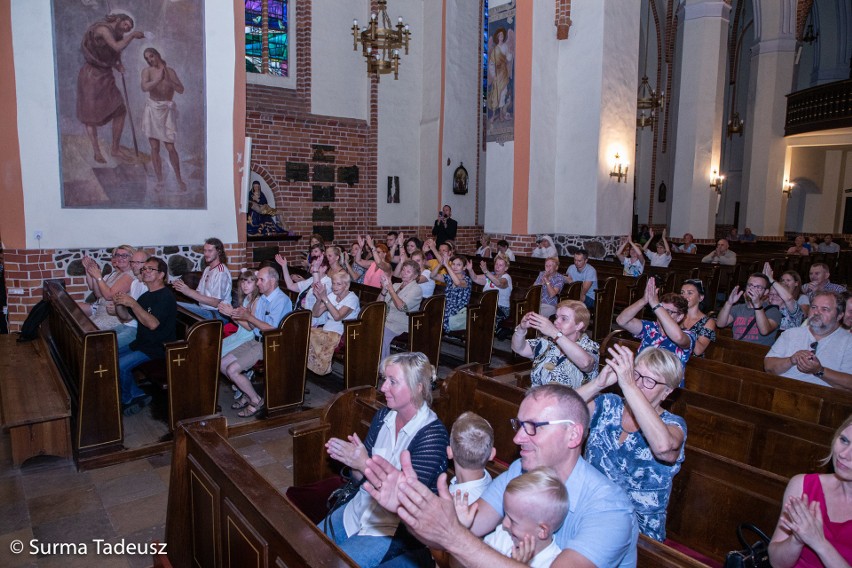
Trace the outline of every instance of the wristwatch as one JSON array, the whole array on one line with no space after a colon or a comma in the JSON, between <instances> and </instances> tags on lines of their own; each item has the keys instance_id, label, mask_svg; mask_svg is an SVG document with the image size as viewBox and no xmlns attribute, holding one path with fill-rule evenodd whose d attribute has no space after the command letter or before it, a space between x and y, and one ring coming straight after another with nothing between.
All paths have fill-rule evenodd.
<instances>
[{"instance_id":1,"label":"wristwatch","mask_svg":"<svg viewBox=\"0 0 852 568\"><path fill-rule=\"evenodd\" d=\"M821 379L823 379L825 374L825 368L823 367L822 369L818 371L813 373L813 375Z\"/></svg>"},{"instance_id":2,"label":"wristwatch","mask_svg":"<svg viewBox=\"0 0 852 568\"><path fill-rule=\"evenodd\" d=\"M557 332L557 333L553 338L554 341L556 341L560 338L564 336L565 335L561 332Z\"/></svg>"},{"instance_id":3,"label":"wristwatch","mask_svg":"<svg viewBox=\"0 0 852 568\"><path fill-rule=\"evenodd\" d=\"M761 306L754 307L754 310L757 311L763 311L764 309L764 307L762 306Z\"/></svg>"}]
</instances>

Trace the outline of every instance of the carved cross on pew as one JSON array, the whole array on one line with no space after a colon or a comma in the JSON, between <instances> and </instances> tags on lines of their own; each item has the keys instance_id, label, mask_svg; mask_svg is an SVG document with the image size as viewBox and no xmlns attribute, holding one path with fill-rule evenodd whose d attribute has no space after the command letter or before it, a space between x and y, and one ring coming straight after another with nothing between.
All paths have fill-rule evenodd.
<instances>
[{"instance_id":1,"label":"carved cross on pew","mask_svg":"<svg viewBox=\"0 0 852 568\"><path fill-rule=\"evenodd\" d=\"M475 322L476 322L478 316L478 312L474 311L473 310L471 317L472 321Z\"/></svg>"},{"instance_id":2,"label":"carved cross on pew","mask_svg":"<svg viewBox=\"0 0 852 568\"><path fill-rule=\"evenodd\" d=\"M99 367L94 373L99 375L99 378L103 378L103 374L109 372L109 369L104 368L102 364Z\"/></svg>"},{"instance_id":3,"label":"carved cross on pew","mask_svg":"<svg viewBox=\"0 0 852 568\"><path fill-rule=\"evenodd\" d=\"M415 329L419 331L419 330L422 326L420 319L416 319L414 325Z\"/></svg>"},{"instance_id":4,"label":"carved cross on pew","mask_svg":"<svg viewBox=\"0 0 852 568\"><path fill-rule=\"evenodd\" d=\"M357 330L353 329L352 332L351 336L350 336L352 340L355 340L357 337Z\"/></svg>"},{"instance_id":5,"label":"carved cross on pew","mask_svg":"<svg viewBox=\"0 0 852 568\"><path fill-rule=\"evenodd\" d=\"M271 345L269 346L272 350L274 354L275 353L279 344L276 342L278 341L273 341Z\"/></svg>"},{"instance_id":6,"label":"carved cross on pew","mask_svg":"<svg viewBox=\"0 0 852 568\"><path fill-rule=\"evenodd\" d=\"M179 353L178 355L172 362L176 364L179 368L185 360L186 361L185 357L184 359Z\"/></svg>"}]
</instances>

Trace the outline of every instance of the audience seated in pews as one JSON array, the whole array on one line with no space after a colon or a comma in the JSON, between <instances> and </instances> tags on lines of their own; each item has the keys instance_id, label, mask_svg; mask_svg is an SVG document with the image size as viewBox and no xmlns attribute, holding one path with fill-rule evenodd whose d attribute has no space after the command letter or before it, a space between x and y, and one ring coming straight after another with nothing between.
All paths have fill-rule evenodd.
<instances>
[{"instance_id":1,"label":"audience seated in pews","mask_svg":"<svg viewBox=\"0 0 852 568\"><path fill-rule=\"evenodd\" d=\"M818 239L815 235L811 235L807 237L807 241L803 246L808 249L811 254L818 252L818 245L819 247Z\"/></svg>"},{"instance_id":2,"label":"audience seated in pews","mask_svg":"<svg viewBox=\"0 0 852 568\"><path fill-rule=\"evenodd\" d=\"M331 294L327 291L324 283L315 280L312 286L313 292L317 300L312 309L312 313L314 324L310 331L310 337L307 364L307 368L316 374L323 375L329 374L332 369L332 359L344 331L343 321L357 318L360 310L360 303L357 295L349 290L351 280L348 273L340 271L331 276ZM383 279L387 278L383 273Z\"/></svg>"},{"instance_id":3,"label":"audience seated in pews","mask_svg":"<svg viewBox=\"0 0 852 568\"><path fill-rule=\"evenodd\" d=\"M406 240L403 233L399 233L397 238L398 240L398 252L393 263L393 276L398 278L402 266L405 261L410 260L410 255L420 248L420 241L415 236Z\"/></svg>"},{"instance_id":4,"label":"audience seated in pews","mask_svg":"<svg viewBox=\"0 0 852 568\"><path fill-rule=\"evenodd\" d=\"M180 278L173 283L174 289L198 303L181 302L178 304L186 309L206 319L213 319L217 318L225 320L218 311L219 304L224 301L230 303L232 288L232 277L226 264L227 256L222 241L217 238L208 238L203 245L203 257L206 265L198 285L197 289L193 290Z\"/></svg>"},{"instance_id":5,"label":"audience seated in pews","mask_svg":"<svg viewBox=\"0 0 852 568\"><path fill-rule=\"evenodd\" d=\"M143 293L147 291L147 287L142 280L142 273L141 269L144 265L149 256L145 251L138 250L131 255L130 260L130 266L134 277L128 292L134 299L138 299ZM132 318L128 321L123 323L119 320L119 324L113 328L116 334L117 349L121 349L129 345L136 337L138 323L136 319ZM115 305L113 301L106 302L106 309L109 314L117 317Z\"/></svg>"},{"instance_id":6,"label":"audience seated in pews","mask_svg":"<svg viewBox=\"0 0 852 568\"><path fill-rule=\"evenodd\" d=\"M435 376L435 370L423 353L398 353L384 359L379 367L384 378L381 390L385 396L387 405L375 414L364 442L354 433L346 440L331 438L326 445L328 455L351 469L353 479L362 483L354 497L347 503L333 510L320 526L329 537L361 567L373 567L405 554L409 566L428 565L431 559L428 549L410 536L402 525L394 508L380 507L363 483L364 475L369 465L369 458L384 457L390 467L400 467L402 451L410 453L413 468L409 470L430 491L436 491L439 474L446 478L448 434L444 426L430 407L432 396L431 384ZM381 482L373 486L381 489Z\"/></svg>"},{"instance_id":7,"label":"audience seated in pews","mask_svg":"<svg viewBox=\"0 0 852 568\"><path fill-rule=\"evenodd\" d=\"M623 267L623 274L627 276L637 277L641 275L644 270L645 260L642 254L642 249L628 237L628 239L616 253L617 258Z\"/></svg>"},{"instance_id":8,"label":"audience seated in pews","mask_svg":"<svg viewBox=\"0 0 852 568\"><path fill-rule=\"evenodd\" d=\"M342 250L336 246L327 246L325 250L325 256L328 262L327 276L331 277L338 273L349 273L341 264Z\"/></svg>"},{"instance_id":9,"label":"audience seated in pews","mask_svg":"<svg viewBox=\"0 0 852 568\"><path fill-rule=\"evenodd\" d=\"M316 244L312 245L308 254L301 262L301 268L307 272L312 274L313 268L318 263L328 266L328 260L325 256L325 246L322 242ZM303 276L296 274L292 274L290 279L294 282L300 282L304 280Z\"/></svg>"},{"instance_id":10,"label":"audience seated in pews","mask_svg":"<svg viewBox=\"0 0 852 568\"><path fill-rule=\"evenodd\" d=\"M523 473L542 466L554 469L571 497L570 512L553 538L562 551L554 562L559 565L636 566L638 527L632 505L625 492L582 458L583 441L589 425L588 407L572 388L558 384L550 384L531 388L520 405L517 418L511 420L521 457L510 465L509 469L494 480L476 503L477 512L469 531L460 524L444 476L440 481L437 496L419 480L408 455L403 454L400 468L376 455L367 461L367 490L385 509L396 511L405 524L420 540L445 549L464 566L498 566L506 558L479 539L494 530L504 516L503 497L508 483Z\"/></svg>"},{"instance_id":11,"label":"audience seated in pews","mask_svg":"<svg viewBox=\"0 0 852 568\"><path fill-rule=\"evenodd\" d=\"M288 262L286 258L277 253L275 260L281 267L285 285L288 290L299 294L295 308L301 308L312 310L317 301L317 297L314 292L314 283L318 282L324 285L327 294L331 294L331 287L332 283L331 278L327 275L328 265L328 261L324 255L316 258L310 267L311 277L304 279L294 280L289 271ZM320 323L315 317L312 322L312 326L320 325Z\"/></svg>"},{"instance_id":12,"label":"audience seated in pews","mask_svg":"<svg viewBox=\"0 0 852 568\"><path fill-rule=\"evenodd\" d=\"M359 243L363 247L365 243L372 255L373 261L356 259L356 262L366 269L363 280L363 284L377 288L381 288L381 274L389 276L393 273L389 261L390 255L388 247L385 243L374 243L371 235L364 237L358 237Z\"/></svg>"},{"instance_id":13,"label":"audience seated in pews","mask_svg":"<svg viewBox=\"0 0 852 568\"><path fill-rule=\"evenodd\" d=\"M809 249L805 247L805 238L801 235L797 235L794 240L794 245L787 249L786 254L793 255L808 256L810 253Z\"/></svg>"},{"instance_id":14,"label":"audience seated in pews","mask_svg":"<svg viewBox=\"0 0 852 568\"><path fill-rule=\"evenodd\" d=\"M742 242L752 243L757 241L757 237L753 233L749 227L746 227L743 234L740 236L739 241Z\"/></svg>"},{"instance_id":15,"label":"audience seated in pews","mask_svg":"<svg viewBox=\"0 0 852 568\"><path fill-rule=\"evenodd\" d=\"M788 484L784 496L784 507L769 546L769 558L774 568L789 568L801 566L849 567L852 562L852 462L852 415L839 427L832 440L830 455L821 464L832 463L833 473L823 474L814 473L795 475Z\"/></svg>"},{"instance_id":16,"label":"audience seated in pews","mask_svg":"<svg viewBox=\"0 0 852 568\"><path fill-rule=\"evenodd\" d=\"M521 356L533 359L531 377L532 385L541 385L551 383L559 383L575 388L592 380L597 376L599 361L599 344L589 338L586 332L590 319L589 311L582 303L572 300L564 300L557 305L555 322L542 315L531 312L526 313L512 335L512 350ZM539 337L532 339L525 339L527 332L531 327L539 332Z\"/></svg>"},{"instance_id":17,"label":"audience seated in pews","mask_svg":"<svg viewBox=\"0 0 852 568\"><path fill-rule=\"evenodd\" d=\"M648 240L642 247L644 254L650 261L651 267L668 267L672 259L672 254L666 236L666 229L663 229L660 241L656 242L656 252L649 251L649 247L654 237L654 232L652 228L650 231L651 240Z\"/></svg>"},{"instance_id":18,"label":"audience seated in pews","mask_svg":"<svg viewBox=\"0 0 852 568\"><path fill-rule=\"evenodd\" d=\"M253 314L260 294L257 285L258 277L257 272L251 269L242 269L238 278L237 287L236 307L243 307ZM237 327L237 331L223 339L221 354L223 358L241 344L255 339L253 328L245 319L234 319L234 323ZM222 302L219 306L220 313L227 317L232 316L234 307L228 302ZM234 385L231 387L235 389L234 399L238 400L244 396L243 392ZM221 369L223 373L227 374L226 367Z\"/></svg>"},{"instance_id":19,"label":"audience seated in pews","mask_svg":"<svg viewBox=\"0 0 852 568\"><path fill-rule=\"evenodd\" d=\"M781 334L766 356L764 365L767 372L807 382L852 390L852 335L840 326L845 310L845 304L840 296L832 292L822 291L816 293L813 299L807 326L791 328Z\"/></svg>"},{"instance_id":20,"label":"audience seated in pews","mask_svg":"<svg viewBox=\"0 0 852 568\"><path fill-rule=\"evenodd\" d=\"M403 250L410 256L412 254L417 250L422 250L423 242L419 238L415 237L410 237L404 240L405 245ZM400 234L400 238L404 238L402 234Z\"/></svg>"},{"instance_id":21,"label":"audience seated in pews","mask_svg":"<svg viewBox=\"0 0 852 568\"><path fill-rule=\"evenodd\" d=\"M510 313L513 284L511 275L508 274L509 260L499 252L494 258L494 272L489 271L485 261L480 261L480 268L484 274L477 275L474 269L472 261L468 260L466 264L466 270L472 281L483 286L483 291L498 290L498 299L495 323L495 329L499 329L501 323L509 317Z\"/></svg>"},{"instance_id":22,"label":"audience seated in pews","mask_svg":"<svg viewBox=\"0 0 852 568\"><path fill-rule=\"evenodd\" d=\"M674 246L674 251L686 254L697 254L697 247L693 241L695 237L690 233L685 233L683 237L683 242L679 245Z\"/></svg>"},{"instance_id":23,"label":"audience seated in pews","mask_svg":"<svg viewBox=\"0 0 852 568\"><path fill-rule=\"evenodd\" d=\"M830 282L830 269L828 265L820 262L812 264L809 270L809 277L810 281L802 287L802 292L808 296L809 300L813 300L815 293L819 291L826 291L838 293L842 293L847 290L845 285Z\"/></svg>"},{"instance_id":24,"label":"audience seated in pews","mask_svg":"<svg viewBox=\"0 0 852 568\"><path fill-rule=\"evenodd\" d=\"M640 245L643 245L651 239L649 226L644 224L640 228L637 235L637 240Z\"/></svg>"},{"instance_id":25,"label":"audience seated in pews","mask_svg":"<svg viewBox=\"0 0 852 568\"><path fill-rule=\"evenodd\" d=\"M390 355L390 345L394 338L409 331L409 322L408 313L416 311L419 307L423 297L421 289L417 282L420 271L419 265L414 260L406 260L401 266L400 277L402 282L394 283L386 275L382 280L382 291L379 298L387 304L387 308L381 355L382 359Z\"/></svg>"},{"instance_id":26,"label":"audience seated in pews","mask_svg":"<svg viewBox=\"0 0 852 568\"><path fill-rule=\"evenodd\" d=\"M735 265L737 261L736 253L730 250L729 245L729 240L723 238L718 240L716 248L713 251L702 258L701 262L703 263L727 265Z\"/></svg>"},{"instance_id":27,"label":"audience seated in pews","mask_svg":"<svg viewBox=\"0 0 852 568\"><path fill-rule=\"evenodd\" d=\"M777 307L781 313L782 317L779 329L782 332L791 328L800 326L804 320L805 314L802 309L798 297L793 296L788 288L784 283L773 278L773 271L769 262L765 262L763 271L770 283L770 287L768 293L768 300L771 305ZM794 281L792 277L788 275L789 279Z\"/></svg>"},{"instance_id":28,"label":"audience seated in pews","mask_svg":"<svg viewBox=\"0 0 852 568\"><path fill-rule=\"evenodd\" d=\"M465 504L473 504L493 480L486 468L487 463L494 459L496 452L494 445L494 431L488 421L471 411L465 411L455 421L451 429L447 456L453 463L454 476L449 482L449 492L454 498Z\"/></svg>"},{"instance_id":29,"label":"audience seated in pews","mask_svg":"<svg viewBox=\"0 0 852 568\"><path fill-rule=\"evenodd\" d=\"M533 568L549 568L561 551L555 542L553 535L563 524L569 509L569 496L564 485L554 470L547 467L538 467L511 480L506 487L503 497L503 506L505 513L502 521L493 532L485 536L484 543L503 555ZM468 522L462 521L468 529L474 518L468 514Z\"/></svg>"},{"instance_id":30,"label":"audience seated in pews","mask_svg":"<svg viewBox=\"0 0 852 568\"><path fill-rule=\"evenodd\" d=\"M514 252L510 249L509 244L505 239L500 239L497 244L497 252L504 255L510 262L514 262L516 260Z\"/></svg>"},{"instance_id":31,"label":"audience seated in pews","mask_svg":"<svg viewBox=\"0 0 852 568\"><path fill-rule=\"evenodd\" d=\"M115 294L129 292L134 276L130 263L131 256L137 251L128 245L121 245L113 249L111 262L113 270L105 278L98 263L90 257L84 255L81 262L85 270L85 279L87 286L95 296L95 300L93 304L79 303L80 307L99 329L112 329L122 322L114 314L110 314L107 309L108 302L112 301Z\"/></svg>"},{"instance_id":32,"label":"audience seated in pews","mask_svg":"<svg viewBox=\"0 0 852 568\"><path fill-rule=\"evenodd\" d=\"M543 234L536 242L537 245L530 255L534 258L543 258L556 257L559 255L551 237Z\"/></svg>"},{"instance_id":33,"label":"audience seated in pews","mask_svg":"<svg viewBox=\"0 0 852 568\"><path fill-rule=\"evenodd\" d=\"M424 252L433 257L427 260L426 264L431 273L431 277L436 281L439 286L444 286L443 278L437 278L448 273L443 264L444 258L451 257L454 253L454 242L448 241L437 245L433 239L427 239L424 243Z\"/></svg>"},{"instance_id":34,"label":"audience seated in pews","mask_svg":"<svg viewBox=\"0 0 852 568\"><path fill-rule=\"evenodd\" d=\"M836 254L840 252L840 245L833 241L833 236L830 234L826 234L824 237L823 242L819 244L817 248L817 252L822 253Z\"/></svg>"},{"instance_id":35,"label":"audience seated in pews","mask_svg":"<svg viewBox=\"0 0 852 568\"><path fill-rule=\"evenodd\" d=\"M483 234L479 242L479 246L476 251L475 256L483 258L491 258L493 254L493 251L491 243L491 238L487 234Z\"/></svg>"},{"instance_id":36,"label":"audience seated in pews","mask_svg":"<svg viewBox=\"0 0 852 568\"><path fill-rule=\"evenodd\" d=\"M681 324L688 312L688 302L683 296L673 293L668 293L659 298L655 279L649 277L643 297L624 309L616 318L617 324L642 341L639 348L640 353L651 346L673 352L685 367L695 347L697 337L693 331L682 329ZM640 317L646 306L651 306L651 310L658 321L644 320Z\"/></svg>"},{"instance_id":37,"label":"audience seated in pews","mask_svg":"<svg viewBox=\"0 0 852 568\"><path fill-rule=\"evenodd\" d=\"M582 300L588 309L592 310L595 306L596 289L598 289L598 277L596 269L588 263L588 253L585 249L580 249L573 254L574 260L572 265L568 267L567 274L569 284L578 281L583 282L582 296Z\"/></svg>"},{"instance_id":38,"label":"audience seated in pews","mask_svg":"<svg viewBox=\"0 0 852 568\"><path fill-rule=\"evenodd\" d=\"M662 403L681 381L684 372L680 361L672 352L661 349L645 349L635 359L632 350L616 344L609 351L610 357L597 379L577 389L578 394L588 402L591 419L585 453L585 459L623 489L633 502L641 533L660 542L666 539L666 512L672 487L672 481L683 461L686 438L686 422L680 417L670 413L662 408ZM614 394L600 394L603 390L617 383L624 397Z\"/></svg>"},{"instance_id":39,"label":"audience seated in pews","mask_svg":"<svg viewBox=\"0 0 852 568\"><path fill-rule=\"evenodd\" d=\"M448 205L444 205L437 218L434 223L431 233L438 245L442 244L447 241L454 241L456 238L458 223L452 218L452 208Z\"/></svg>"},{"instance_id":40,"label":"audience seated in pews","mask_svg":"<svg viewBox=\"0 0 852 568\"><path fill-rule=\"evenodd\" d=\"M804 317L808 316L810 305L810 299L802 290L802 279L798 271L794 270L788 270L783 272L779 279L780 282L793 298L796 298Z\"/></svg>"},{"instance_id":41,"label":"audience seated in pews","mask_svg":"<svg viewBox=\"0 0 852 568\"><path fill-rule=\"evenodd\" d=\"M680 323L682 329L690 331L695 334L696 340L691 356L703 357L705 351L711 343L716 341L716 320L701 311L701 304L704 300L705 294L703 282L699 279L687 279L682 284L680 294L687 302L687 311L685 317Z\"/></svg>"},{"instance_id":42,"label":"audience seated in pews","mask_svg":"<svg viewBox=\"0 0 852 568\"><path fill-rule=\"evenodd\" d=\"M730 242L736 242L740 240L736 227L732 227L729 231L728 235L727 236L727 240Z\"/></svg>"},{"instance_id":43,"label":"audience seated in pews","mask_svg":"<svg viewBox=\"0 0 852 568\"><path fill-rule=\"evenodd\" d=\"M278 273L273 267L263 267L257 271L257 287L260 294L253 310L243 306L232 308L220 303L220 310L236 322L246 325L252 332L253 336L234 348L222 358L220 369L237 387L244 395L232 405L232 409L239 410L238 416L245 418L257 415L264 407L264 399L256 391L244 371L250 369L263 358L262 332L276 329L285 315L291 312L293 308L291 300L278 286Z\"/></svg>"},{"instance_id":44,"label":"audience seated in pews","mask_svg":"<svg viewBox=\"0 0 852 568\"><path fill-rule=\"evenodd\" d=\"M842 326L847 330L852 330L852 293L847 291L841 295L844 301L845 308L842 322Z\"/></svg>"},{"instance_id":45,"label":"audience seated in pews","mask_svg":"<svg viewBox=\"0 0 852 568\"><path fill-rule=\"evenodd\" d=\"M455 255L451 257L444 256L442 264L446 273L442 275L433 271L432 278L436 280L441 278L445 285L446 301L443 326L445 332L466 329L466 315L467 307L470 302L472 282L470 278L465 272L466 258L460 255Z\"/></svg>"},{"instance_id":46,"label":"audience seated in pews","mask_svg":"<svg viewBox=\"0 0 852 568\"><path fill-rule=\"evenodd\" d=\"M400 250L401 252L403 242L400 238L400 233L396 231L390 231L386 233L386 239L385 243L388 248L387 262L394 267L400 262Z\"/></svg>"},{"instance_id":47,"label":"audience seated in pews","mask_svg":"<svg viewBox=\"0 0 852 568\"><path fill-rule=\"evenodd\" d=\"M770 279L764 273L754 273L748 279L745 293L741 292L738 285L734 287L725 303L717 316L717 326L723 328L731 325L734 339L770 346L774 343L782 317L780 310L767 302ZM737 303L741 298L745 300L741 303Z\"/></svg>"},{"instance_id":48,"label":"audience seated in pews","mask_svg":"<svg viewBox=\"0 0 852 568\"><path fill-rule=\"evenodd\" d=\"M117 315L120 320L125 321L135 318L139 323L135 340L118 352L119 376L121 394L122 412L126 417L136 414L149 404L151 399L136 383L132 370L150 360L163 359L165 355L164 343L176 340L176 324L177 304L172 290L167 287L165 282L168 272L168 267L165 261L156 257L150 257L141 269L143 281L148 289L136 300L129 293L119 292L114 297Z\"/></svg>"},{"instance_id":49,"label":"audience seated in pews","mask_svg":"<svg viewBox=\"0 0 852 568\"><path fill-rule=\"evenodd\" d=\"M533 285L541 285L542 287L540 308L539 313L546 317L554 315L556 311L556 306L559 300L559 296L567 279L559 271L559 260L558 256L553 256L545 259L545 271L540 271Z\"/></svg>"}]
</instances>

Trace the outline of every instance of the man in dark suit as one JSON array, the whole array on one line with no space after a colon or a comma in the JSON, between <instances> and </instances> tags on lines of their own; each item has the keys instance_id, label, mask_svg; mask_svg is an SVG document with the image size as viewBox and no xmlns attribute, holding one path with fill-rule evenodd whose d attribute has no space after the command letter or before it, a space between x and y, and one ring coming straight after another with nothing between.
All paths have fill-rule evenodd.
<instances>
[{"instance_id":1,"label":"man in dark suit","mask_svg":"<svg viewBox=\"0 0 852 568\"><path fill-rule=\"evenodd\" d=\"M458 226L457 222L451 218L452 210L449 205L445 205L435 221L431 234L435 236L436 244L438 246L448 240L455 240Z\"/></svg>"}]
</instances>

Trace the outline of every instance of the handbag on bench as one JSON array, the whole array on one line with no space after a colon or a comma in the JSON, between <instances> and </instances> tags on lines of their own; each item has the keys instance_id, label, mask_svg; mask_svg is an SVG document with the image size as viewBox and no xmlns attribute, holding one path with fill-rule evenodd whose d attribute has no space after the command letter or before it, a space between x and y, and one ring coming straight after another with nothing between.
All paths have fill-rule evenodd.
<instances>
[{"instance_id":1,"label":"handbag on bench","mask_svg":"<svg viewBox=\"0 0 852 568\"><path fill-rule=\"evenodd\" d=\"M724 568L771 568L768 553L769 537L756 526L750 523L741 523L737 528L737 536L739 541L745 548L741 550L730 551L726 556ZM760 540L750 545L743 535L744 528L758 535Z\"/></svg>"}]
</instances>

